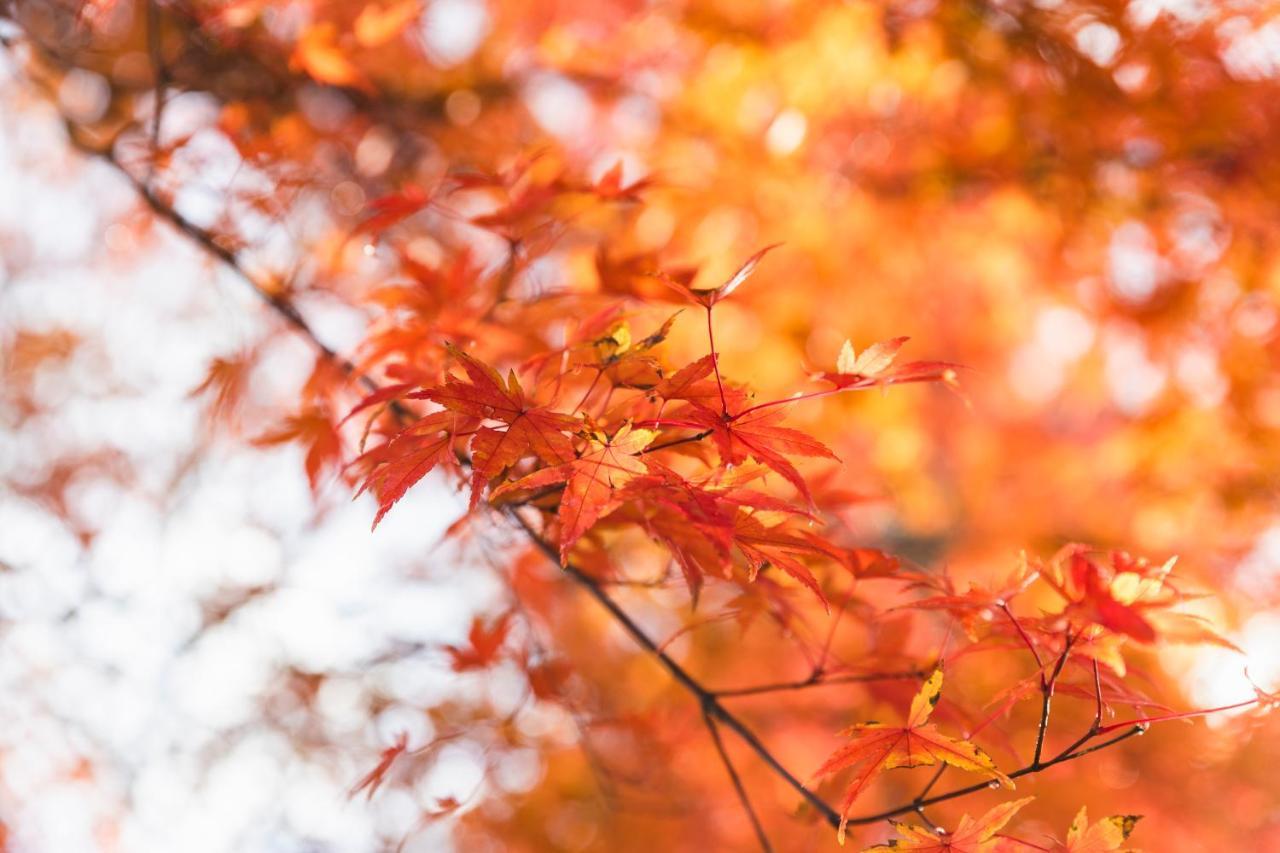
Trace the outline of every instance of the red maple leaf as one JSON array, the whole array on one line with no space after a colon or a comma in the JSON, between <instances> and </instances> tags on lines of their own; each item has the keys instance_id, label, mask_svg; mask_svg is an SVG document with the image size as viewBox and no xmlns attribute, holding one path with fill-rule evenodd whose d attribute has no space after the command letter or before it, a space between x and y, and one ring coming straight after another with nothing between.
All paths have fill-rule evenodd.
<instances>
[{"instance_id":1,"label":"red maple leaf","mask_svg":"<svg viewBox=\"0 0 1280 853\"><path fill-rule=\"evenodd\" d=\"M365 798L370 799L385 780L385 776L397 759L407 750L409 736L405 733L401 733L394 744L383 751L377 765L354 785L348 796L353 797L361 791L367 789Z\"/></svg>"},{"instance_id":2,"label":"red maple leaf","mask_svg":"<svg viewBox=\"0 0 1280 853\"><path fill-rule=\"evenodd\" d=\"M561 527L560 549L561 561L567 563L569 552L578 539L600 519L622 506L627 495L621 490L637 477L649 472L646 464L638 455L655 437L654 431L633 428L629 423L610 436L596 430L589 438L589 446L580 457L562 465L544 469L494 490L493 498L497 499L513 491L537 490L562 483L566 484L559 508Z\"/></svg>"},{"instance_id":3,"label":"red maple leaf","mask_svg":"<svg viewBox=\"0 0 1280 853\"><path fill-rule=\"evenodd\" d=\"M942 669L937 669L930 677L913 700L905 723L901 727L872 722L853 725L845 733L854 737L853 741L832 754L816 773L815 777L825 776L848 768L855 768L855 773L848 785L840 809L842 818L838 836L842 842L850 808L858 796L874 778L884 770L905 767L933 766L942 763L966 770L986 773L1010 788L1014 787L1012 780L997 769L991 758L973 743L944 735L927 722L940 697L943 679Z\"/></svg>"},{"instance_id":4,"label":"red maple leaf","mask_svg":"<svg viewBox=\"0 0 1280 853\"><path fill-rule=\"evenodd\" d=\"M785 408L779 407L755 409L736 417L727 417L699 403L692 403L680 410L677 416L691 426L712 432L723 465L739 465L751 458L782 475L810 503L811 495L805 479L787 457L793 456L837 458L832 451L816 439L798 430L777 425L785 416Z\"/></svg>"},{"instance_id":5,"label":"red maple leaf","mask_svg":"<svg viewBox=\"0 0 1280 853\"><path fill-rule=\"evenodd\" d=\"M455 462L453 443L456 436L465 434L474 429L479 419L449 411L435 413L422 418L393 437L387 442L364 453L353 462L353 466L365 472L360 491L371 490L377 498L379 507L373 523L375 528L390 509L406 492L439 464Z\"/></svg>"},{"instance_id":6,"label":"red maple leaf","mask_svg":"<svg viewBox=\"0 0 1280 853\"><path fill-rule=\"evenodd\" d=\"M379 234L399 222L418 212L428 205L431 197L423 188L415 184L408 184L401 191L382 196L366 203L365 207L366 215L352 232L352 237L364 234Z\"/></svg>"},{"instance_id":7,"label":"red maple leaf","mask_svg":"<svg viewBox=\"0 0 1280 853\"><path fill-rule=\"evenodd\" d=\"M318 406L312 406L295 415L287 417L280 427L254 439L254 444L261 446L272 446L294 442L301 444L306 450L304 466L312 492L318 491L321 476L325 469L336 467L340 463L342 455L342 440L327 410Z\"/></svg>"},{"instance_id":8,"label":"red maple leaf","mask_svg":"<svg viewBox=\"0 0 1280 853\"><path fill-rule=\"evenodd\" d=\"M486 668L496 660L498 655L510 629L511 612L507 612L488 624L480 617L473 618L469 632L467 646L446 645L444 649L452 658L452 667L455 672L462 672Z\"/></svg>"},{"instance_id":9,"label":"red maple leaf","mask_svg":"<svg viewBox=\"0 0 1280 853\"><path fill-rule=\"evenodd\" d=\"M1172 567L1172 560L1159 567L1153 567L1119 552L1113 553L1109 566L1091 555L1084 545L1072 545L1065 548L1055 557L1045 578L1067 601L1067 615L1087 624L1096 624L1114 633L1125 635L1144 643L1154 642L1158 633L1146 616L1148 611L1169 606L1182 599L1176 595L1163 595L1164 581Z\"/></svg>"},{"instance_id":10,"label":"red maple leaf","mask_svg":"<svg viewBox=\"0 0 1280 853\"><path fill-rule=\"evenodd\" d=\"M915 851L919 853L995 853L1003 841L996 835L1014 815L1035 798L1026 798L996 805L976 820L965 813L953 833L893 821L893 826L901 837L885 844L866 848L862 853L893 853L897 851ZM1037 849L1027 845L1021 845L1021 849Z\"/></svg>"},{"instance_id":11,"label":"red maple leaf","mask_svg":"<svg viewBox=\"0 0 1280 853\"><path fill-rule=\"evenodd\" d=\"M505 382L493 368L454 348L452 352L467 373L467 381L452 377L441 387L411 395L415 398L429 399L452 411L478 419L499 421L507 425L505 429L481 427L471 441L472 489L470 505L475 508L485 484L504 470L526 456L534 455L550 465L565 463L574 458L571 439L564 433L580 428L579 420L533 403L526 395L513 370Z\"/></svg>"}]
</instances>

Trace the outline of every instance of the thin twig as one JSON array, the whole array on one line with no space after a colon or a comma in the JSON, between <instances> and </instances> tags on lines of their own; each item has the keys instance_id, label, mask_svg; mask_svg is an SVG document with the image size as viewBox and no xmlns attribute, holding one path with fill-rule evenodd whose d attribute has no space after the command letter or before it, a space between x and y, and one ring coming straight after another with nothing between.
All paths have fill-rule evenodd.
<instances>
[{"instance_id":1,"label":"thin twig","mask_svg":"<svg viewBox=\"0 0 1280 853\"><path fill-rule=\"evenodd\" d=\"M912 680L924 678L927 673L921 670L910 670L898 672L853 674L824 677L823 670L817 670L814 674L804 679L766 684L748 687L725 689L712 691L717 697L726 698L742 697L852 683L865 683L890 680Z\"/></svg>"},{"instance_id":2,"label":"thin twig","mask_svg":"<svg viewBox=\"0 0 1280 853\"><path fill-rule=\"evenodd\" d=\"M1040 679L1042 687L1045 683L1044 669L1044 665L1037 649L1019 622L1010 609L1007 603L1002 602L1001 607L1003 611L1014 626L1025 645L1033 656L1040 671Z\"/></svg>"},{"instance_id":3,"label":"thin twig","mask_svg":"<svg viewBox=\"0 0 1280 853\"><path fill-rule=\"evenodd\" d=\"M919 802L913 801L893 809L875 814L851 818L847 821L848 825L866 825L874 823L922 808L968 795L988 788L993 783L984 781L931 797ZM1059 764L1070 762L1145 732L1146 726L1136 725L1120 735L1080 751L1066 751L1053 758L1038 765L1028 765L1007 775L1013 779L1036 774Z\"/></svg>"},{"instance_id":4,"label":"thin twig","mask_svg":"<svg viewBox=\"0 0 1280 853\"><path fill-rule=\"evenodd\" d=\"M935 833L940 834L944 832L941 826L929 818L922 806L916 806L913 810L925 823Z\"/></svg>"},{"instance_id":5,"label":"thin twig","mask_svg":"<svg viewBox=\"0 0 1280 853\"><path fill-rule=\"evenodd\" d=\"M840 824L839 814L784 767L754 733L722 704L717 696L706 688L660 647L604 589L595 579L572 563L562 565L563 572L574 580L610 613L627 634L644 649L683 687L698 699L703 711L733 731L755 752L758 757L813 807L834 827ZM513 510L507 514L527 533L531 540L548 558L559 564L559 553L556 547L542 538L526 519Z\"/></svg>"},{"instance_id":6,"label":"thin twig","mask_svg":"<svg viewBox=\"0 0 1280 853\"><path fill-rule=\"evenodd\" d=\"M944 774L947 769L948 765L943 763L939 765L938 769L914 800L918 804L923 804L927 796Z\"/></svg>"},{"instance_id":7,"label":"thin twig","mask_svg":"<svg viewBox=\"0 0 1280 853\"><path fill-rule=\"evenodd\" d=\"M152 148L145 183L151 185L160 148L160 135L168 84L168 71L164 62L160 11L157 0L146 0L146 36L149 55L154 77L155 101L152 112L151 137Z\"/></svg>"},{"instance_id":8,"label":"thin twig","mask_svg":"<svg viewBox=\"0 0 1280 853\"><path fill-rule=\"evenodd\" d=\"M728 418L728 407L718 363L718 355L715 346L713 327L713 309L709 303L706 307L707 323L707 329L710 353L721 404L723 417Z\"/></svg>"},{"instance_id":9,"label":"thin twig","mask_svg":"<svg viewBox=\"0 0 1280 853\"><path fill-rule=\"evenodd\" d=\"M1052 673L1047 679L1041 676L1042 703L1040 720L1038 725L1033 758L1031 766L1040 766L1043 748L1050 719L1052 700L1057 680L1070 654L1074 638L1068 635L1061 655L1058 660Z\"/></svg>"},{"instance_id":10,"label":"thin twig","mask_svg":"<svg viewBox=\"0 0 1280 853\"><path fill-rule=\"evenodd\" d=\"M857 583L852 583L847 595L832 620L818 660L813 669L812 677L819 677L825 669L832 645L840 624L857 590Z\"/></svg>"},{"instance_id":11,"label":"thin twig","mask_svg":"<svg viewBox=\"0 0 1280 853\"><path fill-rule=\"evenodd\" d=\"M1080 737L1063 751L1070 752L1102 732L1103 703L1101 693L1101 684L1099 666L1096 658L1093 662L1093 672L1094 676L1096 705L1094 718L1089 728Z\"/></svg>"},{"instance_id":12,"label":"thin twig","mask_svg":"<svg viewBox=\"0 0 1280 853\"><path fill-rule=\"evenodd\" d=\"M1096 706L1093 728L1097 729L1101 727L1102 720L1104 709L1104 703L1102 697L1102 692L1099 661L1096 657L1092 659L1092 670L1094 679Z\"/></svg>"},{"instance_id":13,"label":"thin twig","mask_svg":"<svg viewBox=\"0 0 1280 853\"><path fill-rule=\"evenodd\" d=\"M724 745L716 722L705 710L703 717L718 753L736 791L738 798L748 816L761 847L767 853L772 853L772 847L760 821L750 801L748 794L734 765Z\"/></svg>"},{"instance_id":14,"label":"thin twig","mask_svg":"<svg viewBox=\"0 0 1280 853\"><path fill-rule=\"evenodd\" d=\"M945 773L948 765L940 762L938 769L914 799L914 811L936 833L940 833L943 829L926 815L924 803L925 798Z\"/></svg>"}]
</instances>

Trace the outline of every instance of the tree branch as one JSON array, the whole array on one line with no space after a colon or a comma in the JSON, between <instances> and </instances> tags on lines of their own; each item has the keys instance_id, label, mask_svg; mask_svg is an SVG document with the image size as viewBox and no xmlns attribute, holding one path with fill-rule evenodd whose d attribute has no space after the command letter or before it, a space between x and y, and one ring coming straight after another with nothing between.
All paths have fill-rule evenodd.
<instances>
[{"instance_id":1,"label":"tree branch","mask_svg":"<svg viewBox=\"0 0 1280 853\"><path fill-rule=\"evenodd\" d=\"M840 824L840 814L787 770L750 729L721 703L722 697L741 696L874 679L920 677L918 672L860 675L828 679L815 678L720 692L709 690L660 648L594 578L571 563L562 567L565 574L607 610L624 632L661 665L675 681L696 698L710 727L718 750L725 755L716 724L727 726L778 776L834 827ZM121 163L112 149L96 149L77 138L71 126L71 143L80 150L103 160L121 174L152 212L211 256L219 260L316 349L318 353L368 390L377 391L378 383L320 340L301 313L281 295L275 294L244 268L235 252L221 244L216 235L185 218ZM1037 761L1008 775L1012 778L1022 777L1087 755L1144 732L1147 727L1138 725L1120 735L1082 750L1077 748L1100 733L1091 728L1084 738L1048 762L1039 761L1040 743L1037 748ZM983 790L989 783L981 782L929 798L919 797L890 811L848 820L849 825L864 825L908 812L922 812L923 808ZM558 550L539 535L513 508L507 513L549 559L559 565ZM768 845L732 766L726 762L739 795L748 809L763 845ZM663 445L668 446L699 440L706 436L698 434ZM392 410L402 419L413 414L395 403ZM1065 662L1066 652L1053 673L1055 679ZM1040 742L1047 723L1047 712L1042 717Z\"/></svg>"},{"instance_id":2,"label":"tree branch","mask_svg":"<svg viewBox=\"0 0 1280 853\"><path fill-rule=\"evenodd\" d=\"M1042 673L1041 680L1042 704L1040 720L1038 725L1033 758L1031 767L1039 767L1041 763L1042 753L1051 713L1052 699L1055 689L1057 680L1069 656L1074 640L1073 636L1067 635L1063 650L1050 676L1046 679Z\"/></svg>"},{"instance_id":3,"label":"tree branch","mask_svg":"<svg viewBox=\"0 0 1280 853\"><path fill-rule=\"evenodd\" d=\"M567 563L561 569L608 611L623 630L670 674L672 678L689 692L699 701L704 713L734 731L758 757L813 807L834 827L839 825L840 818L837 812L786 769L752 731L723 705L716 694L706 688L660 647L603 588L598 581L572 563ZM513 510L507 513L526 533L534 544L551 560L559 565L558 548L543 539L523 517Z\"/></svg>"},{"instance_id":4,"label":"tree branch","mask_svg":"<svg viewBox=\"0 0 1280 853\"><path fill-rule=\"evenodd\" d=\"M914 800L899 807L875 814L848 819L848 825L867 825L910 812L915 812L926 807L954 799L986 789L994 783L987 781L983 781L922 800ZM1074 747L1047 761L1036 764L1030 764L1018 770L1008 774L1009 778L1014 779L1038 773L1057 765L1072 761L1143 733L1147 730L1142 724L1136 726L1117 736L1087 748L1076 751Z\"/></svg>"},{"instance_id":5,"label":"tree branch","mask_svg":"<svg viewBox=\"0 0 1280 853\"><path fill-rule=\"evenodd\" d=\"M236 254L218 242L214 234L185 218L130 172L119 160L112 149L99 150L85 145L72 134L71 141L75 147L108 163L124 177L138 196L155 214L231 270L273 310L279 314L325 358L332 361L347 375L371 391L379 390L378 384L322 341L295 307L282 297L272 293L242 266ZM666 669L672 677L699 700L704 713L734 731L767 765L812 806L833 826L839 825L839 816L832 807L810 790L786 769L750 729L720 703L716 695L704 687L659 647L604 590L596 580L570 563L563 572L596 599L631 637ZM507 513L529 535L536 546L558 565L558 551L542 539L515 511Z\"/></svg>"},{"instance_id":6,"label":"tree branch","mask_svg":"<svg viewBox=\"0 0 1280 853\"><path fill-rule=\"evenodd\" d=\"M772 853L772 847L755 811L743 784L726 750L714 719L704 712L704 719L720 758L728 773L740 801L750 821L762 849L768 853Z\"/></svg>"},{"instance_id":7,"label":"tree branch","mask_svg":"<svg viewBox=\"0 0 1280 853\"><path fill-rule=\"evenodd\" d=\"M741 688L725 689L712 691L719 698L732 698L806 689L833 685L891 680L911 680L923 678L928 674L921 670L911 670L896 672L850 674L825 677L822 670L818 670L807 678L793 681L773 683Z\"/></svg>"}]
</instances>

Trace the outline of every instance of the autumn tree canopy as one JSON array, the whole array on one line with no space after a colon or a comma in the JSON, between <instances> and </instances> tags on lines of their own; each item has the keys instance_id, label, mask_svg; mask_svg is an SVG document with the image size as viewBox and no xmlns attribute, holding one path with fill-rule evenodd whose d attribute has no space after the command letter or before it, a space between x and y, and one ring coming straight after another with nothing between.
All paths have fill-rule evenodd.
<instances>
[{"instance_id":1,"label":"autumn tree canopy","mask_svg":"<svg viewBox=\"0 0 1280 853\"><path fill-rule=\"evenodd\" d=\"M356 833L266 796L230 849L697 850L1195 851L1280 848L1280 734L1272 717L1280 671L1280 537L1275 473L1280 463L1280 218L1280 10L1269 3L1053 2L577 2L573 0L0 0L7 206L0 228L4 446L0 519L23 534L0 546L0 646L14 661L3 683L23 696L0 743L0 848L51 850L37 802L76 785L105 799L91 836L102 849L150 849L151 764L138 743L178 756L196 813L230 763L247 762L321 813L374 816ZM261 653L233 714L185 723L117 738L78 718L72 694L178 704L190 661ZM190 521L224 554L223 525L251 526L253 546L174 599L186 615L114 659L113 623L91 614L144 602L201 558L165 537ZM72 636L116 662L71 692L47 687L59 638ZM289 640L272 626L306 608L322 550L332 611ZM70 597L45 610L33 604L53 576ZM267 488L274 459L306 490ZM267 549L274 569L255 575L241 557ZM223 478L249 497L199 498ZM139 654L163 678L129 681ZM155 519L124 526L121 507L138 506ZM120 582L112 563L155 569ZM355 607L373 615L353 630L340 614ZM59 192L65 216L37 214ZM362 512L359 531L334 520Z\"/></svg>"}]
</instances>

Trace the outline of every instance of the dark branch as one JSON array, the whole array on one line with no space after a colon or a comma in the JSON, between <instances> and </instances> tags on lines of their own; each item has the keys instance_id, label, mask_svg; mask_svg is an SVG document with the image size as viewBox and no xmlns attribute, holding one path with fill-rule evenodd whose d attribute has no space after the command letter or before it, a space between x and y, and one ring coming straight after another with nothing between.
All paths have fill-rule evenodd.
<instances>
[{"instance_id":1,"label":"dark branch","mask_svg":"<svg viewBox=\"0 0 1280 853\"><path fill-rule=\"evenodd\" d=\"M922 800L910 802L899 807L876 814L848 819L848 825L866 825L971 794L986 789L993 783L986 781L967 786ZM1074 747L1045 762L1029 765L1008 774L1009 778L1014 779L1038 773L1057 765L1072 761L1143 733L1147 730L1144 725L1137 725L1122 734L1084 749L1076 751Z\"/></svg>"},{"instance_id":2,"label":"dark branch","mask_svg":"<svg viewBox=\"0 0 1280 853\"><path fill-rule=\"evenodd\" d=\"M793 691L825 686L854 683L866 683L890 680L914 680L923 678L928 674L921 670L910 670L898 672L851 674L825 677L821 670L804 679L739 688L716 690L712 692L719 698L731 698L767 694L776 692Z\"/></svg>"},{"instance_id":3,"label":"dark branch","mask_svg":"<svg viewBox=\"0 0 1280 853\"><path fill-rule=\"evenodd\" d=\"M1057 681L1068 658L1074 641L1073 637L1068 635L1062 652L1050 676L1046 679L1042 673L1041 680L1042 703L1040 720L1038 726L1033 758L1031 767L1040 767L1044 743L1049 723L1053 697Z\"/></svg>"},{"instance_id":4,"label":"dark branch","mask_svg":"<svg viewBox=\"0 0 1280 853\"><path fill-rule=\"evenodd\" d=\"M603 588L598 581L573 564L569 563L563 566L563 571L609 612L628 635L657 661L675 680L698 700L705 714L721 723L738 735L759 758L812 806L834 827L839 825L840 817L834 809L809 789L784 767L755 734L720 702L716 694L706 688L660 647ZM543 539L524 518L513 510L507 514L525 531L536 546L551 560L559 564L558 549Z\"/></svg>"},{"instance_id":5,"label":"dark branch","mask_svg":"<svg viewBox=\"0 0 1280 853\"><path fill-rule=\"evenodd\" d=\"M744 786L727 752L715 721L709 714L704 713L704 719L721 760L731 780L743 808L747 814L762 849L768 853L773 849L754 809Z\"/></svg>"}]
</instances>

